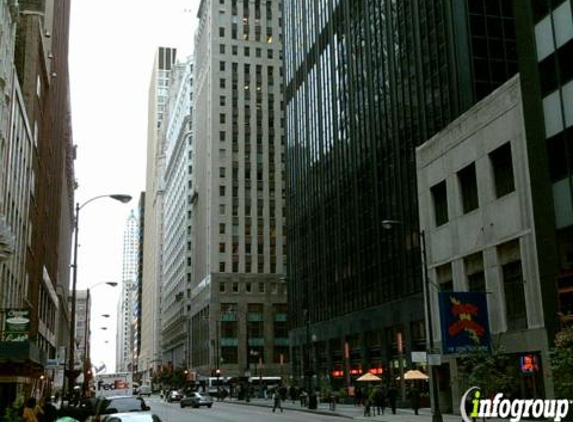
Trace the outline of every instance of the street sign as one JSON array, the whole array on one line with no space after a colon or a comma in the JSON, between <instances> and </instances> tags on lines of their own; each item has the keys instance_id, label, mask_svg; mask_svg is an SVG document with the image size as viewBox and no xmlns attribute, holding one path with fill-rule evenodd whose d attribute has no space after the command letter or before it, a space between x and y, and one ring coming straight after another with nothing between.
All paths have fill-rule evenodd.
<instances>
[{"instance_id":1,"label":"street sign","mask_svg":"<svg viewBox=\"0 0 573 422\"><path fill-rule=\"evenodd\" d=\"M419 363L426 363L427 361L427 353L424 351L413 351L412 353L411 351L412 362Z\"/></svg>"},{"instance_id":2,"label":"street sign","mask_svg":"<svg viewBox=\"0 0 573 422\"><path fill-rule=\"evenodd\" d=\"M45 369L49 370L54 369L58 369L63 368L63 365L60 365L60 363L58 359L46 359L45 365Z\"/></svg>"},{"instance_id":3,"label":"street sign","mask_svg":"<svg viewBox=\"0 0 573 422\"><path fill-rule=\"evenodd\" d=\"M431 366L440 366L442 363L442 356L439 354L429 354L428 357L428 364Z\"/></svg>"}]
</instances>

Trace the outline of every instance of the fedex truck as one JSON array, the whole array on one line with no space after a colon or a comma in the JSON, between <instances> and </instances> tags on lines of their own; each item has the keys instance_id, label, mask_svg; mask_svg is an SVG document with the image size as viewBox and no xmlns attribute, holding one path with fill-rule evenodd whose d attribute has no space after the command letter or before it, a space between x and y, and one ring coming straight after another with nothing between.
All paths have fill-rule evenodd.
<instances>
[{"instance_id":1,"label":"fedex truck","mask_svg":"<svg viewBox=\"0 0 573 422\"><path fill-rule=\"evenodd\" d=\"M126 373L104 374L97 375L95 381L96 396L103 396L107 397L111 396L128 395L133 395L133 389L132 374L125 372Z\"/></svg>"}]
</instances>

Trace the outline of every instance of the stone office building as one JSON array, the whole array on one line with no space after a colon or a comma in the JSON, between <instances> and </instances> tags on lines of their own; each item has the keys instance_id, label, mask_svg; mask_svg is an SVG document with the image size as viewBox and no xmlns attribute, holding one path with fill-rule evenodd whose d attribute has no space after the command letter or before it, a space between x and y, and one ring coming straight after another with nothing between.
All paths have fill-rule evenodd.
<instances>
[{"instance_id":1,"label":"stone office building","mask_svg":"<svg viewBox=\"0 0 573 422\"><path fill-rule=\"evenodd\" d=\"M252 374L279 375L288 360L288 338L286 320L285 250L283 180L284 168L282 102L282 58L281 1L272 0L202 0L198 12L199 24L195 39L194 141L192 213L192 281L190 290L192 367L199 375L209 375L220 367L224 376L244 376L247 371Z\"/></svg>"},{"instance_id":2,"label":"stone office building","mask_svg":"<svg viewBox=\"0 0 573 422\"><path fill-rule=\"evenodd\" d=\"M553 388L549 360L549 350L551 346L552 318L547 319L544 310L532 194L532 180L537 175L530 173L520 82L518 75L473 107L417 149L418 187L421 224L426 236L431 305L433 313L434 348L446 353L441 346L442 334L439 315L438 291L486 292L491 336L491 350L508 355L508 368L504 370L516 380L513 396L527 398L551 395ZM443 409L456 409L463 393L469 388L467 370L463 364L463 356L444 354L438 372L443 387L440 396ZM537 376L527 376L520 372L520 358L533 355L538 369Z\"/></svg>"}]
</instances>

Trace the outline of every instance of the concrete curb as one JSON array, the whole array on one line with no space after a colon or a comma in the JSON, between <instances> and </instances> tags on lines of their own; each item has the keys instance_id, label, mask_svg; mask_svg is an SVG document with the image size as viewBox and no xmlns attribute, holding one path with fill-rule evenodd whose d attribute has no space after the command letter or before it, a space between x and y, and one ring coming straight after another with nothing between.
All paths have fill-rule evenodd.
<instances>
[{"instance_id":1,"label":"concrete curb","mask_svg":"<svg viewBox=\"0 0 573 422\"><path fill-rule=\"evenodd\" d=\"M353 417L335 412L329 411L324 411L319 409L315 410L305 409L307 408L300 408L286 407L282 406L285 411L297 412L318 414L320 415L331 416L349 419L354 420ZM239 401L225 401L225 403L247 406L252 406L264 408L272 409L273 406L262 403L255 403L251 402L247 403Z\"/></svg>"}]
</instances>

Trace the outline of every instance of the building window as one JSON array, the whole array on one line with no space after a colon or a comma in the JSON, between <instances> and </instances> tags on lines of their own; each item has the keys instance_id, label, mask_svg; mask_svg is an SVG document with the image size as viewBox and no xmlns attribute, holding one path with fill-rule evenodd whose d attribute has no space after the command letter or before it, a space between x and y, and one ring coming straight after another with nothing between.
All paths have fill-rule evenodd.
<instances>
[{"instance_id":1,"label":"building window","mask_svg":"<svg viewBox=\"0 0 573 422\"><path fill-rule=\"evenodd\" d=\"M224 242L220 242L219 245L219 252L221 253L225 253L226 245Z\"/></svg>"},{"instance_id":2,"label":"building window","mask_svg":"<svg viewBox=\"0 0 573 422\"><path fill-rule=\"evenodd\" d=\"M225 234L226 228L225 224L224 223L220 223L219 226L219 233L221 234Z\"/></svg>"},{"instance_id":3,"label":"building window","mask_svg":"<svg viewBox=\"0 0 573 422\"><path fill-rule=\"evenodd\" d=\"M224 186L220 186L220 196L223 197L224 197L226 192L225 191L226 187Z\"/></svg>"},{"instance_id":4,"label":"building window","mask_svg":"<svg viewBox=\"0 0 573 422\"><path fill-rule=\"evenodd\" d=\"M465 271L467 276L468 284L468 290L471 292L486 292L485 276L483 266L483 262L482 253L480 252L464 258L464 263Z\"/></svg>"},{"instance_id":5,"label":"building window","mask_svg":"<svg viewBox=\"0 0 573 422\"><path fill-rule=\"evenodd\" d=\"M225 291L225 284L224 282L220 282L219 285L219 292L224 293Z\"/></svg>"},{"instance_id":6,"label":"building window","mask_svg":"<svg viewBox=\"0 0 573 422\"><path fill-rule=\"evenodd\" d=\"M220 37L224 37L225 35L225 29L222 27L220 27L219 30L219 35Z\"/></svg>"},{"instance_id":7,"label":"building window","mask_svg":"<svg viewBox=\"0 0 573 422\"><path fill-rule=\"evenodd\" d=\"M222 113L220 115L220 122L221 124L225 124L226 122L226 114Z\"/></svg>"},{"instance_id":8,"label":"building window","mask_svg":"<svg viewBox=\"0 0 573 422\"><path fill-rule=\"evenodd\" d=\"M475 164L473 163L457 172L460 187L463 211L464 214L474 210L479 207L478 191Z\"/></svg>"},{"instance_id":9,"label":"building window","mask_svg":"<svg viewBox=\"0 0 573 422\"><path fill-rule=\"evenodd\" d=\"M496 197L499 198L508 194L515 190L512 161L511 146L509 142L495 150L489 154L493 172L494 182Z\"/></svg>"},{"instance_id":10,"label":"building window","mask_svg":"<svg viewBox=\"0 0 573 422\"><path fill-rule=\"evenodd\" d=\"M441 291L452 291L454 290L452 274L451 264L447 263L440 266L436 268L436 277Z\"/></svg>"},{"instance_id":11,"label":"building window","mask_svg":"<svg viewBox=\"0 0 573 422\"><path fill-rule=\"evenodd\" d=\"M524 290L524 283L522 273L521 261L515 261L502 266L505 296L508 329L511 330L527 328L526 309Z\"/></svg>"},{"instance_id":12,"label":"building window","mask_svg":"<svg viewBox=\"0 0 573 422\"><path fill-rule=\"evenodd\" d=\"M234 346L222 346L221 349L221 354L222 362L225 364L237 364L238 362L238 347Z\"/></svg>"},{"instance_id":13,"label":"building window","mask_svg":"<svg viewBox=\"0 0 573 422\"><path fill-rule=\"evenodd\" d=\"M221 272L225 272L225 262L220 262L219 265L219 271Z\"/></svg>"},{"instance_id":14,"label":"building window","mask_svg":"<svg viewBox=\"0 0 573 422\"><path fill-rule=\"evenodd\" d=\"M220 61L220 71L223 72L225 71L225 63L224 61Z\"/></svg>"},{"instance_id":15,"label":"building window","mask_svg":"<svg viewBox=\"0 0 573 422\"><path fill-rule=\"evenodd\" d=\"M435 220L435 223L437 227L442 225L448 222L448 214L447 199L446 182L442 181L436 185L431 188L431 192L433 200Z\"/></svg>"},{"instance_id":16,"label":"building window","mask_svg":"<svg viewBox=\"0 0 573 422\"><path fill-rule=\"evenodd\" d=\"M234 293L238 293L239 291L239 283L237 282L233 282L232 287L233 294Z\"/></svg>"},{"instance_id":17,"label":"building window","mask_svg":"<svg viewBox=\"0 0 573 422\"><path fill-rule=\"evenodd\" d=\"M519 244L519 240L515 240L498 246L497 251L499 264L501 265L505 298L507 321L507 326L508 330L513 330L527 328L527 321L525 297L523 276Z\"/></svg>"},{"instance_id":18,"label":"building window","mask_svg":"<svg viewBox=\"0 0 573 422\"><path fill-rule=\"evenodd\" d=\"M288 363L289 359L289 347L287 346L276 346L275 344L273 351L273 362L278 364L285 365Z\"/></svg>"},{"instance_id":19,"label":"building window","mask_svg":"<svg viewBox=\"0 0 573 422\"><path fill-rule=\"evenodd\" d=\"M220 49L219 47L220 53L221 54L225 54L225 46L224 44L220 44Z\"/></svg>"}]
</instances>

